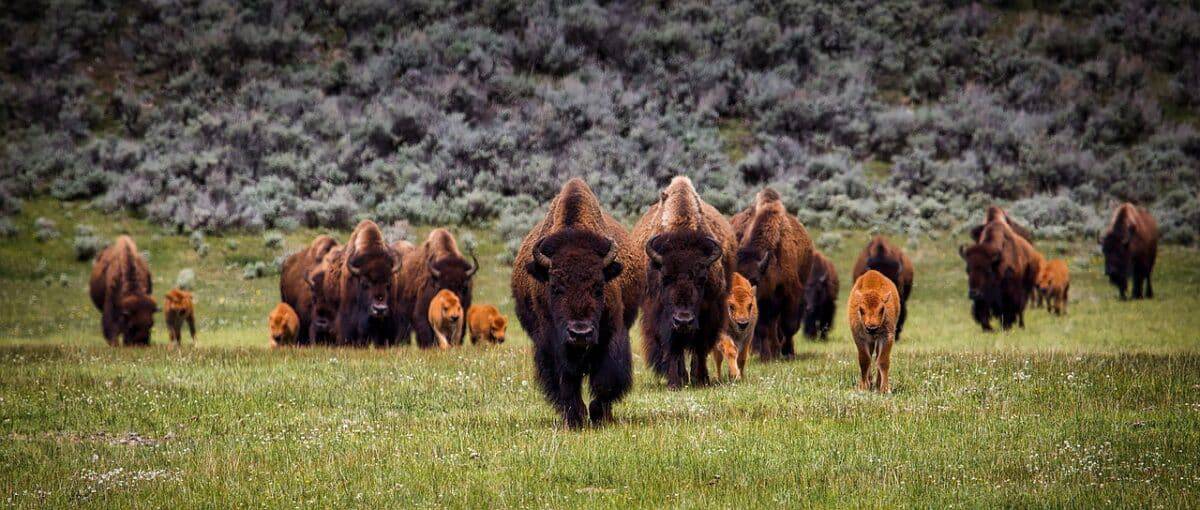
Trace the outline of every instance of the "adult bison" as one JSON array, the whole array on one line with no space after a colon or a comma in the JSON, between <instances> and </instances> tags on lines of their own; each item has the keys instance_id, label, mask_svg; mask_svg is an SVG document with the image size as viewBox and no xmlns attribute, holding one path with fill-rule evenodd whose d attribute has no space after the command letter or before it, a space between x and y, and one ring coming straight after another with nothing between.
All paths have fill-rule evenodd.
<instances>
[{"instance_id":1,"label":"adult bison","mask_svg":"<svg viewBox=\"0 0 1200 510\"><path fill-rule=\"evenodd\" d=\"M318 339L326 337L330 334L334 318L332 312L317 314L314 305L314 288L310 283L308 275L324 258L328 252L338 246L338 242L328 235L319 235L304 249L287 257L282 266L280 281L281 301L289 305L294 311L299 321L296 337L297 343L316 343Z\"/></svg>"},{"instance_id":2,"label":"adult bison","mask_svg":"<svg viewBox=\"0 0 1200 510\"><path fill-rule=\"evenodd\" d=\"M970 230L971 240L978 241L986 225L994 221L999 221L1009 226L1015 234L1032 243L1033 238L1031 234L1027 229L1016 222L1001 208L995 205L991 205L986 209L984 222Z\"/></svg>"},{"instance_id":3,"label":"adult bison","mask_svg":"<svg viewBox=\"0 0 1200 510\"><path fill-rule=\"evenodd\" d=\"M898 290L900 299L899 315L896 328L895 340L899 342L907 314L907 300L912 291L914 278L914 271L912 263L905 253L883 236L875 236L864 248L857 259L853 270L852 277L855 282L868 270L876 270L892 281Z\"/></svg>"},{"instance_id":4,"label":"adult bison","mask_svg":"<svg viewBox=\"0 0 1200 510\"><path fill-rule=\"evenodd\" d=\"M336 325L337 315L341 305L341 295L340 284L342 279L344 246L335 246L328 251L316 266L309 270L305 280L311 292L312 323L310 327L310 343L327 345L340 343Z\"/></svg>"},{"instance_id":5,"label":"adult bison","mask_svg":"<svg viewBox=\"0 0 1200 510\"><path fill-rule=\"evenodd\" d=\"M1101 246L1105 259L1105 274L1118 289L1120 298L1126 300L1126 290L1129 278L1133 280L1132 299L1154 298L1151 274L1156 260L1158 237L1158 228L1155 220L1146 209L1137 207L1130 203L1124 203L1117 208L1101 240ZM1143 295L1143 282L1145 291Z\"/></svg>"},{"instance_id":6,"label":"adult bison","mask_svg":"<svg viewBox=\"0 0 1200 510\"><path fill-rule=\"evenodd\" d=\"M152 296L152 280L147 264L140 254L134 241L128 236L122 235L96 257L90 278L89 291L93 303L102 314L102 331L106 341L111 345L148 345L155 314L159 308Z\"/></svg>"},{"instance_id":7,"label":"adult bison","mask_svg":"<svg viewBox=\"0 0 1200 510\"><path fill-rule=\"evenodd\" d=\"M410 333L415 331L418 347L429 348L437 345L434 333L428 319L429 303L440 290L449 290L459 297L464 310L470 308L474 275L478 269L478 262L473 252L469 263L459 250L455 238L447 229L438 228L433 230L422 244L409 250L404 257L396 294L400 314L397 319L397 338L404 343L409 342ZM461 333L458 338L450 339L451 343L462 344Z\"/></svg>"},{"instance_id":8,"label":"adult bison","mask_svg":"<svg viewBox=\"0 0 1200 510\"><path fill-rule=\"evenodd\" d=\"M735 262L736 241L732 228L721 213L701 199L688 177L675 177L661 195L660 200L650 207L633 229L632 236L635 246L642 247L643 262L648 262L646 289L641 304L644 355L647 365L657 373L666 377L668 388L677 389L690 380L685 358L689 352L692 356L690 379L693 384L703 385L709 382L706 358L724 328L727 316L725 309Z\"/></svg>"},{"instance_id":9,"label":"adult bison","mask_svg":"<svg viewBox=\"0 0 1200 510\"><path fill-rule=\"evenodd\" d=\"M623 227L603 210L589 187L578 178L567 181L550 205L546 215L524 238L514 263L511 284L518 319L534 344L534 362L539 385L547 399L561 415L568 427L581 427L587 414L595 425L611 419L612 405L626 394L632 383L631 357L628 330L635 319L645 279L644 253L632 241ZM583 377L588 377L592 399L589 407L582 399L581 389Z\"/></svg>"},{"instance_id":10,"label":"adult bison","mask_svg":"<svg viewBox=\"0 0 1200 510\"><path fill-rule=\"evenodd\" d=\"M371 344L390 346L396 337L396 321L394 315L397 309L393 293L394 273L401 270L401 264L396 254L386 242L378 226L370 220L364 220L357 225L343 249L339 251L333 262L340 262L341 268L335 280L326 284L326 288L330 288L329 283L334 283L339 292L336 326L339 343L360 346Z\"/></svg>"},{"instance_id":11,"label":"adult bison","mask_svg":"<svg viewBox=\"0 0 1200 510\"><path fill-rule=\"evenodd\" d=\"M770 359L779 356L790 357L794 355L793 337L800 328L803 311L803 298L806 280L811 268L813 246L807 230L795 217L787 213L778 193L768 188L758 193L754 203L731 219L739 244L736 259L736 269L756 287L759 312L759 323L755 330L755 346L761 358Z\"/></svg>"},{"instance_id":12,"label":"adult bison","mask_svg":"<svg viewBox=\"0 0 1200 510\"><path fill-rule=\"evenodd\" d=\"M1010 329L1015 322L1024 327L1024 311L1040 270L1033 247L1023 238L1018 235L1004 222L992 221L981 232L979 241L970 247L960 246L959 251L966 264L969 287L968 295L972 302L972 315L985 331L991 331L991 316L998 316L1002 329Z\"/></svg>"},{"instance_id":13,"label":"adult bison","mask_svg":"<svg viewBox=\"0 0 1200 510\"><path fill-rule=\"evenodd\" d=\"M826 340L833 325L833 320L836 310L836 301L839 289L838 275L834 266L824 255L819 252L814 251L813 261L806 283L804 298L805 308L803 329L806 337Z\"/></svg>"}]
</instances>

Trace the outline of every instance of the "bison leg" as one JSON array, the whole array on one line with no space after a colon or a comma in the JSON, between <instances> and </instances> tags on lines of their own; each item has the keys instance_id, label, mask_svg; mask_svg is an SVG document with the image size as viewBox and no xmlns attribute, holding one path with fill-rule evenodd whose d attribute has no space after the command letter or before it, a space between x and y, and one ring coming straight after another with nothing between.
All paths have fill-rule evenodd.
<instances>
[{"instance_id":1,"label":"bison leg","mask_svg":"<svg viewBox=\"0 0 1200 510\"><path fill-rule=\"evenodd\" d=\"M717 347L713 349L711 353L715 366L715 376L717 380L721 380L722 376L722 367L725 362L725 358L723 355L720 344ZM732 378L732 369L728 374ZM731 369L733 364L731 363Z\"/></svg>"},{"instance_id":2,"label":"bison leg","mask_svg":"<svg viewBox=\"0 0 1200 510\"><path fill-rule=\"evenodd\" d=\"M701 349L697 349L693 354L692 358L691 381L693 385L705 386L711 383L706 360L706 356Z\"/></svg>"},{"instance_id":3,"label":"bison leg","mask_svg":"<svg viewBox=\"0 0 1200 510\"><path fill-rule=\"evenodd\" d=\"M1143 298L1143 282L1144 276L1141 271L1135 268L1133 272L1132 294L1132 298L1136 300Z\"/></svg>"},{"instance_id":4,"label":"bison leg","mask_svg":"<svg viewBox=\"0 0 1200 510\"><path fill-rule=\"evenodd\" d=\"M1153 288L1151 280L1152 276L1152 271L1148 270L1145 275L1146 299L1153 299L1154 295Z\"/></svg>"},{"instance_id":5,"label":"bison leg","mask_svg":"<svg viewBox=\"0 0 1200 510\"><path fill-rule=\"evenodd\" d=\"M988 332L992 331L992 328L990 324L991 315L989 306L984 302L980 300L974 300L972 303L972 315L976 322L981 325L983 331Z\"/></svg>"},{"instance_id":6,"label":"bison leg","mask_svg":"<svg viewBox=\"0 0 1200 510\"><path fill-rule=\"evenodd\" d=\"M870 390L870 384L868 379L871 362L870 354L861 342L856 342L856 344L858 355L858 360L860 368L860 381L857 388L864 391Z\"/></svg>"},{"instance_id":7,"label":"bison leg","mask_svg":"<svg viewBox=\"0 0 1200 510\"><path fill-rule=\"evenodd\" d=\"M902 299L900 304L895 337L895 341L899 342L901 338L901 333L906 320L907 312L906 299Z\"/></svg>"},{"instance_id":8,"label":"bison leg","mask_svg":"<svg viewBox=\"0 0 1200 510\"><path fill-rule=\"evenodd\" d=\"M615 338L610 341L608 352L606 356L601 356L589 379L590 392L593 398L589 407L589 417L594 425L606 423L612 419L612 403L623 397L632 385L632 359L628 341Z\"/></svg>"},{"instance_id":9,"label":"bison leg","mask_svg":"<svg viewBox=\"0 0 1200 510\"><path fill-rule=\"evenodd\" d=\"M879 374L880 382L878 386L879 393L891 394L890 377L890 352L893 342L889 340L884 343L879 352L877 362L879 369Z\"/></svg>"},{"instance_id":10,"label":"bison leg","mask_svg":"<svg viewBox=\"0 0 1200 510\"><path fill-rule=\"evenodd\" d=\"M667 366L667 388L673 390L679 390L683 385L684 379L687 378L687 372L684 353L672 346L667 346L668 352L664 354L666 357L665 362Z\"/></svg>"},{"instance_id":11,"label":"bison leg","mask_svg":"<svg viewBox=\"0 0 1200 510\"><path fill-rule=\"evenodd\" d=\"M187 323L189 330L190 336L194 345L196 338L194 319L194 315L189 315L187 318Z\"/></svg>"},{"instance_id":12,"label":"bison leg","mask_svg":"<svg viewBox=\"0 0 1200 510\"><path fill-rule=\"evenodd\" d=\"M565 424L568 428L580 428L584 423L584 419L587 409L582 397L581 387L583 378L577 374L563 374L563 379L560 390L558 407L563 416Z\"/></svg>"}]
</instances>

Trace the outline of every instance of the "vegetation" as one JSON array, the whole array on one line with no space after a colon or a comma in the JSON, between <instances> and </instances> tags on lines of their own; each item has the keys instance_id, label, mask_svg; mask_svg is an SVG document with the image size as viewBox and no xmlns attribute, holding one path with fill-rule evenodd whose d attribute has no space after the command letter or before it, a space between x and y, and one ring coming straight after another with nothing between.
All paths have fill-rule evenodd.
<instances>
[{"instance_id":1,"label":"vegetation","mask_svg":"<svg viewBox=\"0 0 1200 510\"><path fill-rule=\"evenodd\" d=\"M318 233L304 228L285 234L282 249L269 248L257 232L230 232L206 237L213 252L201 258L187 237L126 214L111 215L79 203L35 199L13 220L20 233L0 245L0 479L0 499L7 506L35 508L87 505L104 507L219 506L490 507L683 506L1134 507L1195 508L1200 500L1200 404L1195 391L1200 354L1195 333L1200 326L1200 252L1173 244L1161 250L1154 301L1118 302L1092 242L1042 241L1038 246L1049 256L1068 258L1072 272L1072 301L1066 318L1031 310L1026 330L983 335L969 317L962 263L954 254L961 234L907 243L917 274L904 341L893 351L893 396L857 392L854 352L840 309L829 343L798 342L799 360L764 364L751 361L745 381L671 392L636 359L635 389L615 410L616 424L600 429L565 432L534 386L528 338L515 324L501 347L433 350L268 349L265 317L278 298L277 279L240 280L246 261L269 261ZM182 269L192 268L199 323L198 345L168 350L161 319L149 349L114 349L102 344L98 315L85 294L90 264L76 261L70 238L34 241L34 219L42 215L68 232L83 222L102 240L128 232L148 254L159 299ZM498 262L507 239L490 226L473 231L482 262L475 301L495 304L511 317L507 266ZM868 233L854 230L819 235L840 273L846 275ZM411 227L412 238L423 239L428 227Z\"/></svg>"}]
</instances>

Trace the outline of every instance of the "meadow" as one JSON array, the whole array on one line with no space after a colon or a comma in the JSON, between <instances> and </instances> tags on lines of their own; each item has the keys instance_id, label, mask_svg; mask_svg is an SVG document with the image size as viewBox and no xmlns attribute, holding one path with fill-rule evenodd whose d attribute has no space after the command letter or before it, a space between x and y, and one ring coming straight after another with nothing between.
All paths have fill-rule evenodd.
<instances>
[{"instance_id":1,"label":"meadow","mask_svg":"<svg viewBox=\"0 0 1200 510\"><path fill-rule=\"evenodd\" d=\"M0 502L10 507L448 507L703 506L976 507L980 506L1194 508L1200 500L1200 338L1200 252L1170 245L1161 252L1154 301L1120 302L1104 278L1094 241L1040 243L1047 255L1067 257L1073 270L1072 298L1066 318L1031 310L1026 330L984 335L969 317L963 266L955 253L962 234L899 240L914 259L917 277L905 339L893 352L894 395L880 396L854 390L857 370L842 313L851 263L869 233L848 230L827 250L843 278L837 323L828 343L798 340L798 360L750 364L744 381L671 392L636 359L635 389L615 410L615 425L575 432L564 430L535 387L528 337L514 326L505 345L428 353L411 347L387 350L269 349L264 317L279 297L276 276L244 280L240 263L273 258L306 242L316 231L288 232L282 248L267 248L262 234L234 233L206 239L213 249L201 259L186 238L127 215L102 214L77 203L33 199L15 220L22 233L0 245ZM149 349L112 349L100 339L98 315L85 295L90 263L73 261L70 233L76 223L91 224L103 239L129 232L148 253L159 299L184 266L195 269L199 341L169 350L161 317ZM497 261L506 241L484 228L474 231L483 264L474 293L511 315L507 266ZM54 219L64 235L40 244L33 239L33 217Z\"/></svg>"}]
</instances>

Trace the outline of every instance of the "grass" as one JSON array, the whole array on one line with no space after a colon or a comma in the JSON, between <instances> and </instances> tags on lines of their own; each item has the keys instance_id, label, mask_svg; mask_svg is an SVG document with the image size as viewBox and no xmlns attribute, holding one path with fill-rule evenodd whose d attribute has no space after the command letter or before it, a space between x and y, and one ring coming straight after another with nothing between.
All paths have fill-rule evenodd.
<instances>
[{"instance_id":1,"label":"grass","mask_svg":"<svg viewBox=\"0 0 1200 510\"><path fill-rule=\"evenodd\" d=\"M182 236L163 232L135 218L106 216L77 205L38 200L26 203L19 238L0 243L0 502L13 507L326 507L562 507L589 506L1090 507L1099 506L1195 508L1200 500L1200 339L1200 252L1172 245L1162 249L1155 301L1118 302L1100 273L1093 243L1038 243L1045 252L1069 259L1074 279L1070 315L1061 319L1033 310L1026 330L984 335L969 320L962 265L953 251L958 239L905 241L918 270L905 341L893 352L894 395L880 396L853 390L857 369L841 312L829 343L798 342L798 361L749 365L745 381L671 393L638 362L633 393L615 409L616 425L574 432L563 430L534 387L528 338L514 326L508 343L497 348L463 348L448 353L399 350L268 350L265 317L278 296L275 277L242 281L240 268L226 268L228 256L275 259L258 234L234 235L239 251L229 253L222 238L209 237L212 253L200 260ZM193 267L197 274L199 344L168 351L161 321L150 349L113 349L105 346L85 290L89 264L72 261L70 246L75 222L91 223L106 237L129 231L149 253L158 297L165 293L180 268ZM480 229L481 270L476 301L494 303L511 315L506 268L495 260L503 241ZM847 231L840 246L827 251L843 276L840 306L846 301L850 263L867 234ZM39 215L56 219L63 236L44 245L32 241L32 221ZM314 231L288 233L286 247L299 247ZM30 270L43 258L52 283Z\"/></svg>"}]
</instances>

